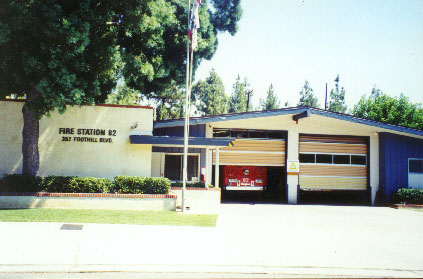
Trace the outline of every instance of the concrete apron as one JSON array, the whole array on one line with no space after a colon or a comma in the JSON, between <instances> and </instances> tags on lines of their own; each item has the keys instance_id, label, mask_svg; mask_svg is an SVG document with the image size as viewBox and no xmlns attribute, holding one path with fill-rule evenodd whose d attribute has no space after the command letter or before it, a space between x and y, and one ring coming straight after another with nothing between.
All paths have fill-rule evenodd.
<instances>
[{"instance_id":1,"label":"concrete apron","mask_svg":"<svg viewBox=\"0 0 423 279\"><path fill-rule=\"evenodd\" d=\"M69 231L59 230L63 223L0 223L1 238L0 243L0 272L74 272L89 271L186 272L205 272L322 275L384 276L423 277L423 257L420 252L423 242L420 236L423 226L423 213L388 208L267 205L222 205L217 228L91 224L85 224L81 231Z\"/></svg>"}]
</instances>

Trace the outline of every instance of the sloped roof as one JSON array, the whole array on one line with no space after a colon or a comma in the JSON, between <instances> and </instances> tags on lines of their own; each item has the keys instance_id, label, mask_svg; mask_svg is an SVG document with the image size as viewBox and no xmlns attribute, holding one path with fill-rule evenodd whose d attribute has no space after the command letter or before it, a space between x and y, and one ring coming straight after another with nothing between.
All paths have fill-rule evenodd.
<instances>
[{"instance_id":1,"label":"sloped roof","mask_svg":"<svg viewBox=\"0 0 423 279\"><path fill-rule=\"evenodd\" d=\"M423 130L415 129L402 126L389 124L378 121L365 119L346 114L334 112L306 106L301 106L297 107L293 107L263 111L255 111L240 113L225 114L197 117L190 117L190 125L195 125L226 121L241 120L247 119L268 117L284 115L293 115L302 113L306 111L310 114L318 115L335 119L361 124L385 129L397 132L405 133L419 136L423 136ZM184 118L181 119L158 121L154 123L154 128L160 128L184 126Z\"/></svg>"}]
</instances>

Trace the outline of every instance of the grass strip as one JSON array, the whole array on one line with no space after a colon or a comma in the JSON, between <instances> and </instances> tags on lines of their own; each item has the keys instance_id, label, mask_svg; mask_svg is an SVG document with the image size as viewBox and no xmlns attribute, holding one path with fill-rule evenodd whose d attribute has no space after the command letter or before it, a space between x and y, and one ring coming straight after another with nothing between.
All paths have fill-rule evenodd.
<instances>
[{"instance_id":1,"label":"grass strip","mask_svg":"<svg viewBox=\"0 0 423 279\"><path fill-rule=\"evenodd\" d=\"M183 214L172 211L143 211L121 210L91 210L69 209L0 209L0 222L52 222L75 223L94 223L117 224L161 225L187 226L216 227L217 215L205 214Z\"/></svg>"}]
</instances>

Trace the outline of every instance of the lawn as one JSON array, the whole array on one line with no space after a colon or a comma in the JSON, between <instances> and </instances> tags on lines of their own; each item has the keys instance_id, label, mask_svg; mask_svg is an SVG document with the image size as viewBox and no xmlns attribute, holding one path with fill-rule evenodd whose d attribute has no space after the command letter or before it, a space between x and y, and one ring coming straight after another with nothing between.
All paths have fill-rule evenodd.
<instances>
[{"instance_id":1,"label":"lawn","mask_svg":"<svg viewBox=\"0 0 423 279\"><path fill-rule=\"evenodd\" d=\"M172 211L142 211L120 210L90 210L68 209L4 209L0 211L0 222L49 222L72 223L95 223L118 224L160 225L189 226L214 227L217 221L217 215L201 214L183 214Z\"/></svg>"}]
</instances>

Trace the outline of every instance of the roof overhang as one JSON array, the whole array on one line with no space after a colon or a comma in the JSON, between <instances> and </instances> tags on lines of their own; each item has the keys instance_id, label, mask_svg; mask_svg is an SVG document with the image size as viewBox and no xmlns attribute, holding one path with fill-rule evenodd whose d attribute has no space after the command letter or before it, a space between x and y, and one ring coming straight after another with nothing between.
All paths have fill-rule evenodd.
<instances>
[{"instance_id":1,"label":"roof overhang","mask_svg":"<svg viewBox=\"0 0 423 279\"><path fill-rule=\"evenodd\" d=\"M150 144L154 146L165 146L180 147L184 146L184 137L153 136L149 135L129 135L131 145L132 144ZM208 147L212 148L233 146L235 139L233 138L206 138L192 137L188 139L188 145L191 147L201 148Z\"/></svg>"},{"instance_id":2,"label":"roof overhang","mask_svg":"<svg viewBox=\"0 0 423 279\"><path fill-rule=\"evenodd\" d=\"M190 125L196 125L217 122L240 120L286 115L293 115L298 117L298 119L304 117L309 117L312 115L317 115L339 120L360 124L402 133L423 137L423 130L415 129L402 126L394 125L377 121L360 118L352 115L345 114L309 107L293 107L291 108L286 108L264 111L257 111L241 113L227 114L199 117L194 117L190 118ZM183 126L184 124L184 119L177 119L175 120L170 120L155 122L154 124L154 128L161 128Z\"/></svg>"},{"instance_id":3,"label":"roof overhang","mask_svg":"<svg viewBox=\"0 0 423 279\"><path fill-rule=\"evenodd\" d=\"M229 121L238 120L242 120L261 117L267 117L283 115L296 114L302 113L307 108L303 107L296 107L294 108L289 108L279 109L264 111L256 111L241 113L226 114L209 116L195 117L190 117L189 120L190 125L195 125L211 123L216 122ZM160 121L154 123L154 128L162 128L173 127L184 126L184 118L179 119Z\"/></svg>"}]
</instances>

